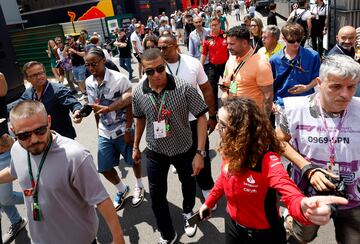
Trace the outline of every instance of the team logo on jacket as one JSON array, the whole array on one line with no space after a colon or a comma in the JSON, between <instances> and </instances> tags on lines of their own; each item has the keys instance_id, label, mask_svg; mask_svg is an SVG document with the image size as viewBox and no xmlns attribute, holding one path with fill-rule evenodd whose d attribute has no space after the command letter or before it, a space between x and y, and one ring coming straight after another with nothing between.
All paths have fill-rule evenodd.
<instances>
[{"instance_id":1,"label":"team logo on jacket","mask_svg":"<svg viewBox=\"0 0 360 244\"><path fill-rule=\"evenodd\" d=\"M252 176L251 174L247 179L246 179L248 183L253 184L255 184L255 181L253 177Z\"/></svg>"}]
</instances>

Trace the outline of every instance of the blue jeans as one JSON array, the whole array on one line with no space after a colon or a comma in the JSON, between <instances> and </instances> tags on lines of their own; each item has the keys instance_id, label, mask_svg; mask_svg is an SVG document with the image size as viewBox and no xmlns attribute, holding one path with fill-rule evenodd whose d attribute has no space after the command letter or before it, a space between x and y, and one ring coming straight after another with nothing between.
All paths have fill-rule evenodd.
<instances>
[{"instance_id":1,"label":"blue jeans","mask_svg":"<svg viewBox=\"0 0 360 244\"><path fill-rule=\"evenodd\" d=\"M3 210L8 217L12 225L20 221L21 217L17 209L14 205L17 204L22 204L25 202L24 201L22 193L13 191L13 185L11 181L10 183L0 184L0 205ZM1 154L0 155L0 170L4 169L10 165L10 159L11 161L10 152L8 151Z\"/></svg>"},{"instance_id":2,"label":"blue jeans","mask_svg":"<svg viewBox=\"0 0 360 244\"><path fill-rule=\"evenodd\" d=\"M132 73L133 75L133 70L131 64L131 57L129 58L119 58L119 62L120 66L126 70L127 72L128 70L129 76L129 80L131 80L133 78Z\"/></svg>"}]
</instances>

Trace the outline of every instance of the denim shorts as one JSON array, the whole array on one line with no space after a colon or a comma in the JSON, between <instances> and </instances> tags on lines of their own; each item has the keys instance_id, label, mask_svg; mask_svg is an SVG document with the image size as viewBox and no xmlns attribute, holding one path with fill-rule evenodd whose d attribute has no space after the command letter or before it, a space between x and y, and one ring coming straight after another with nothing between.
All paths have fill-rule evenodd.
<instances>
[{"instance_id":1,"label":"denim shorts","mask_svg":"<svg viewBox=\"0 0 360 244\"><path fill-rule=\"evenodd\" d=\"M72 70L74 78L76 83L83 81L85 81L86 77L86 70L85 65L82 65L78 66L73 66Z\"/></svg>"},{"instance_id":2,"label":"denim shorts","mask_svg":"<svg viewBox=\"0 0 360 244\"><path fill-rule=\"evenodd\" d=\"M119 165L120 154L122 155L127 165L131 166L133 165L132 154L132 149L133 149L132 145L127 145L124 140L124 136L121 136L114 139L109 139L98 135L98 172L106 172Z\"/></svg>"}]
</instances>

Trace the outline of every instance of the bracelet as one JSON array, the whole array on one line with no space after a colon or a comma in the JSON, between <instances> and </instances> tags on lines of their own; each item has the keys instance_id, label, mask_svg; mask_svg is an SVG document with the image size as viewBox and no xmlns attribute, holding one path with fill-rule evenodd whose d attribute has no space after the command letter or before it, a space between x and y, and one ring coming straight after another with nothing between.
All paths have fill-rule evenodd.
<instances>
[{"instance_id":1,"label":"bracelet","mask_svg":"<svg viewBox=\"0 0 360 244\"><path fill-rule=\"evenodd\" d=\"M303 178L309 170L316 168L311 164L308 164L304 166L301 170L301 178Z\"/></svg>"},{"instance_id":2,"label":"bracelet","mask_svg":"<svg viewBox=\"0 0 360 244\"><path fill-rule=\"evenodd\" d=\"M125 132L130 132L131 130L131 128L127 128L126 127Z\"/></svg>"},{"instance_id":3,"label":"bracelet","mask_svg":"<svg viewBox=\"0 0 360 244\"><path fill-rule=\"evenodd\" d=\"M136 151L140 149L137 147L133 147L132 151Z\"/></svg>"}]
</instances>

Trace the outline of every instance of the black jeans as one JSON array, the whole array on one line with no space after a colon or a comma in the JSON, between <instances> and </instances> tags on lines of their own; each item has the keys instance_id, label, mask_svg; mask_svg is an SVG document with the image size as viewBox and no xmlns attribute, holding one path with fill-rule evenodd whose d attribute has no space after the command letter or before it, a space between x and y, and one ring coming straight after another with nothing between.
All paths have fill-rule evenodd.
<instances>
[{"instance_id":1,"label":"black jeans","mask_svg":"<svg viewBox=\"0 0 360 244\"><path fill-rule=\"evenodd\" d=\"M252 229L245 228L239 225L232 219L231 219L230 215L226 211L225 222L225 244L261 244L265 243L276 244L286 244L285 231L284 229L283 236L280 237L278 232L271 229L264 230L260 230Z\"/></svg>"},{"instance_id":2,"label":"black jeans","mask_svg":"<svg viewBox=\"0 0 360 244\"><path fill-rule=\"evenodd\" d=\"M314 32L315 33L311 33L311 35L312 49L318 52L321 59L324 50L323 45L323 35L322 33L318 33Z\"/></svg>"},{"instance_id":3,"label":"black jeans","mask_svg":"<svg viewBox=\"0 0 360 244\"><path fill-rule=\"evenodd\" d=\"M215 109L217 112L218 108L218 86L220 77L223 77L223 75L225 67L225 63L223 64L216 65L209 63L207 77L208 75L208 79L213 89L214 96L215 100Z\"/></svg>"},{"instance_id":4,"label":"black jeans","mask_svg":"<svg viewBox=\"0 0 360 244\"><path fill-rule=\"evenodd\" d=\"M167 177L170 164L174 165L177 171L179 179L182 184L183 204L183 213L191 213L195 203L195 197L196 189L195 178L191 176L192 172L192 161L194 157L194 153L190 149L185 153L179 154L171 157L146 149L145 152L146 153L145 162L147 169L150 194L152 202L152 208L156 219L157 225L162 237L165 239L169 239L173 238L174 230L169 210L168 203L166 196L167 192Z\"/></svg>"},{"instance_id":5,"label":"black jeans","mask_svg":"<svg viewBox=\"0 0 360 244\"><path fill-rule=\"evenodd\" d=\"M206 139L206 143L205 148L206 156L204 159L204 167L196 177L196 180L199 186L202 190L209 190L214 186L214 182L212 177L211 174L211 162L209 154L209 140L207 135ZM193 141L192 148L193 152L196 153L197 147L197 120L195 120L190 122L190 124L192 132L192 137Z\"/></svg>"}]
</instances>

